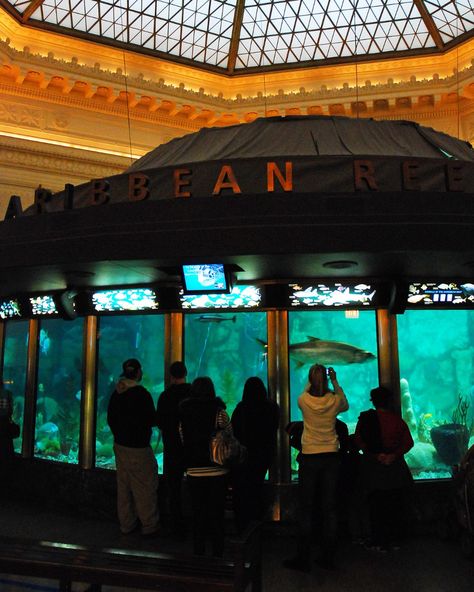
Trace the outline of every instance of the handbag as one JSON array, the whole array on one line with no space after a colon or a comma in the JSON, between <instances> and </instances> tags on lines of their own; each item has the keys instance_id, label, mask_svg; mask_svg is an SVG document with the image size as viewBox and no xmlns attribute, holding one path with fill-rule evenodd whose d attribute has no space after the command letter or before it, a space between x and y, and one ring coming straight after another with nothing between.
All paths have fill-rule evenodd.
<instances>
[{"instance_id":1,"label":"handbag","mask_svg":"<svg viewBox=\"0 0 474 592\"><path fill-rule=\"evenodd\" d=\"M217 414L216 416L216 424L211 436L209 445L210 457L212 463L226 467L242 464L245 460L247 456L247 448L241 444L233 434L231 426L223 429L218 428L217 423Z\"/></svg>"}]
</instances>

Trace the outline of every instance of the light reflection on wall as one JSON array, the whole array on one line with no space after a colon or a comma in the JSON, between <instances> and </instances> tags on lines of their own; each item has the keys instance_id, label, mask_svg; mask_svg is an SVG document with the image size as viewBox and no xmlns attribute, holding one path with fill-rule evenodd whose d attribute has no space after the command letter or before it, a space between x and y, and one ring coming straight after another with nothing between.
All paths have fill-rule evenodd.
<instances>
[{"instance_id":1,"label":"light reflection on wall","mask_svg":"<svg viewBox=\"0 0 474 592\"><path fill-rule=\"evenodd\" d=\"M208 308L231 309L238 308L245 309L258 308L261 304L261 290L257 286L245 285L234 286L230 294L183 295L181 292L180 299L182 308L186 310Z\"/></svg>"}]
</instances>

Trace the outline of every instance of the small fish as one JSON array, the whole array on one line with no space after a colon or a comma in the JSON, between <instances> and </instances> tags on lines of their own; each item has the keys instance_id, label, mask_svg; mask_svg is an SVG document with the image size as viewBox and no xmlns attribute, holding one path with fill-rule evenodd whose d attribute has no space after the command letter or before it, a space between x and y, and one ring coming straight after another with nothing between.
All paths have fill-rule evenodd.
<instances>
[{"instance_id":1,"label":"small fish","mask_svg":"<svg viewBox=\"0 0 474 592\"><path fill-rule=\"evenodd\" d=\"M367 285L362 283L355 286L354 289L357 291L363 291L370 290L371 288L371 286Z\"/></svg>"},{"instance_id":2,"label":"small fish","mask_svg":"<svg viewBox=\"0 0 474 592\"><path fill-rule=\"evenodd\" d=\"M325 365L345 365L357 363L363 363L375 360L375 355L369 352L352 345L336 341L322 340L308 335L308 341L289 345L289 351L290 357L294 359L296 363L296 367L299 368L306 364L310 364L319 363ZM265 341L258 339L256 340L265 347L268 347Z\"/></svg>"},{"instance_id":3,"label":"small fish","mask_svg":"<svg viewBox=\"0 0 474 592\"><path fill-rule=\"evenodd\" d=\"M232 321L234 324L236 321L236 315L230 318L223 317L222 315L212 314L204 314L199 316L196 320L200 322L207 323L220 323L226 321Z\"/></svg>"}]
</instances>

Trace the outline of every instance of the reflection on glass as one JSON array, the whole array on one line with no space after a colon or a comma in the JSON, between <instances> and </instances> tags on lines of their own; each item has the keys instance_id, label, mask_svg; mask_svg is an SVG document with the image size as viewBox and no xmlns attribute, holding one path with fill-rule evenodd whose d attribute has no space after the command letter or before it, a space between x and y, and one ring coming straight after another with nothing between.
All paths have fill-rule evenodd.
<instances>
[{"instance_id":1,"label":"reflection on glass","mask_svg":"<svg viewBox=\"0 0 474 592\"><path fill-rule=\"evenodd\" d=\"M21 311L19 302L15 299L6 300L0 301L0 319L8 319L22 316L21 315Z\"/></svg>"},{"instance_id":2,"label":"reflection on glass","mask_svg":"<svg viewBox=\"0 0 474 592\"><path fill-rule=\"evenodd\" d=\"M224 309L235 308L246 309L257 308L261 303L261 291L259 287L253 286L240 285L234 286L230 294L216 294L186 295L180 294L181 305L183 309L194 309L215 308Z\"/></svg>"},{"instance_id":3,"label":"reflection on glass","mask_svg":"<svg viewBox=\"0 0 474 592\"><path fill-rule=\"evenodd\" d=\"M46 459L74 464L78 462L82 376L83 320L66 321L59 319L41 321L39 340L38 375L38 385L36 407L35 456Z\"/></svg>"},{"instance_id":4,"label":"reflection on glass","mask_svg":"<svg viewBox=\"0 0 474 592\"><path fill-rule=\"evenodd\" d=\"M156 406L157 398L164 388L164 317L160 315L121 315L119 316L107 316L99 318L98 339L98 374L97 397L96 454L96 466L110 469L115 468L115 462L113 450L113 438L107 423L107 408L110 396L122 371L122 363L129 358L138 358L143 366L143 378L141 384L150 391ZM162 470L162 445L157 428L152 436L151 443L157 457L159 469Z\"/></svg>"},{"instance_id":5,"label":"reflection on glass","mask_svg":"<svg viewBox=\"0 0 474 592\"><path fill-rule=\"evenodd\" d=\"M301 413L297 404L297 399L308 383L308 371L312 364L318 363L335 368L340 385L344 390L349 401L350 409L339 417L348 425L349 433L354 433L358 417L361 411L371 407L369 396L370 390L378 385L377 347L375 311L360 311L358 317L347 317L343 310L338 311L305 311L289 313L290 394L290 417L292 421L301 420ZM295 459L296 451L292 450L292 474L296 477L297 467Z\"/></svg>"},{"instance_id":6,"label":"reflection on glass","mask_svg":"<svg viewBox=\"0 0 474 592\"><path fill-rule=\"evenodd\" d=\"M474 284L470 283L457 284L457 283L421 283L410 283L407 301L409 305L432 306L439 307L445 305L449 306L458 305L474 305Z\"/></svg>"},{"instance_id":7,"label":"reflection on glass","mask_svg":"<svg viewBox=\"0 0 474 592\"><path fill-rule=\"evenodd\" d=\"M376 291L373 286L362 283L350 286L339 283L331 284L325 284L321 283L307 286L298 284L290 284L290 294L289 299L292 307L321 307L325 306L329 307L352 306L368 306L372 304Z\"/></svg>"},{"instance_id":8,"label":"reflection on glass","mask_svg":"<svg viewBox=\"0 0 474 592\"><path fill-rule=\"evenodd\" d=\"M157 310L159 307L158 299L155 291L148 288L138 288L134 289L107 290L95 292L92 296L92 302L94 310L98 312L140 311L149 310Z\"/></svg>"},{"instance_id":9,"label":"reflection on glass","mask_svg":"<svg viewBox=\"0 0 474 592\"><path fill-rule=\"evenodd\" d=\"M13 396L13 420L22 427L23 423L24 407L24 398L26 378L27 352L29 321L13 321L6 323L5 330L5 343L3 377L5 388L11 391ZM14 448L16 452L21 452L21 438L14 439Z\"/></svg>"},{"instance_id":10,"label":"reflection on glass","mask_svg":"<svg viewBox=\"0 0 474 592\"><path fill-rule=\"evenodd\" d=\"M58 313L57 309L52 296L48 295L44 296L29 297L32 312L33 316L40 315L57 315Z\"/></svg>"},{"instance_id":11,"label":"reflection on glass","mask_svg":"<svg viewBox=\"0 0 474 592\"><path fill-rule=\"evenodd\" d=\"M217 395L221 397L227 406L227 411L230 416L241 398L245 381L251 376L259 376L267 385L267 363L265 346L267 333L266 312L239 313L199 314L186 314L185 319L185 362L187 366L189 382L200 376L209 376L214 382Z\"/></svg>"},{"instance_id":12,"label":"reflection on glass","mask_svg":"<svg viewBox=\"0 0 474 592\"><path fill-rule=\"evenodd\" d=\"M453 465L458 464L464 451L474 443L473 435L474 405L474 311L464 310L443 311L439 310L408 310L398 318L398 328L402 405L402 414L411 431L416 446L405 456L415 478L423 479L451 477Z\"/></svg>"}]
</instances>

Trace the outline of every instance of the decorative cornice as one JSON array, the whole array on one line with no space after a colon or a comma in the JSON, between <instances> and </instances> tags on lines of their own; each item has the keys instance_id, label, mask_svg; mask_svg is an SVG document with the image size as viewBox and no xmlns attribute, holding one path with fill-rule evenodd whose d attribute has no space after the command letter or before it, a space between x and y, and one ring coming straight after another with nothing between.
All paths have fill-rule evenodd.
<instances>
[{"instance_id":1,"label":"decorative cornice","mask_svg":"<svg viewBox=\"0 0 474 592\"><path fill-rule=\"evenodd\" d=\"M0 163L5 164L12 163L16 169L23 168L30 171L35 170L46 171L50 173L62 173L65 177L73 175L76 179L81 178L87 181L93 178L99 178L122 173L131 162L127 159L116 156L89 152L85 151L20 139L0 136Z\"/></svg>"},{"instance_id":2,"label":"decorative cornice","mask_svg":"<svg viewBox=\"0 0 474 592\"><path fill-rule=\"evenodd\" d=\"M174 101L178 100L196 102L206 107L236 110L245 107L262 107L266 104L290 104L332 99L345 96L383 94L401 92L428 92L444 88L460 87L474 78L474 58L469 66L444 77L434 73L432 77L419 80L412 74L409 80L396 82L389 78L385 83L372 84L370 80L357 87L348 82L343 82L337 87L332 88L322 85L317 89L302 88L297 92L286 92L282 89L275 93L265 94L259 91L255 96L244 97L239 94L234 98L224 98L223 93L213 95L205 92L203 88L198 91L186 88L184 82L177 85L167 84L162 77L158 81L145 78L143 73L125 77L122 69L118 67L115 72L105 69L97 62L93 67L79 63L78 57L71 57L70 61L56 58L51 51L47 56L31 53L28 47L18 50L10 45L10 39L0 39L0 51L13 62L22 62L26 65L39 66L44 70L54 70L62 73L74 74L85 79L100 80L115 86L126 87L134 92L139 91L155 93Z\"/></svg>"}]
</instances>

